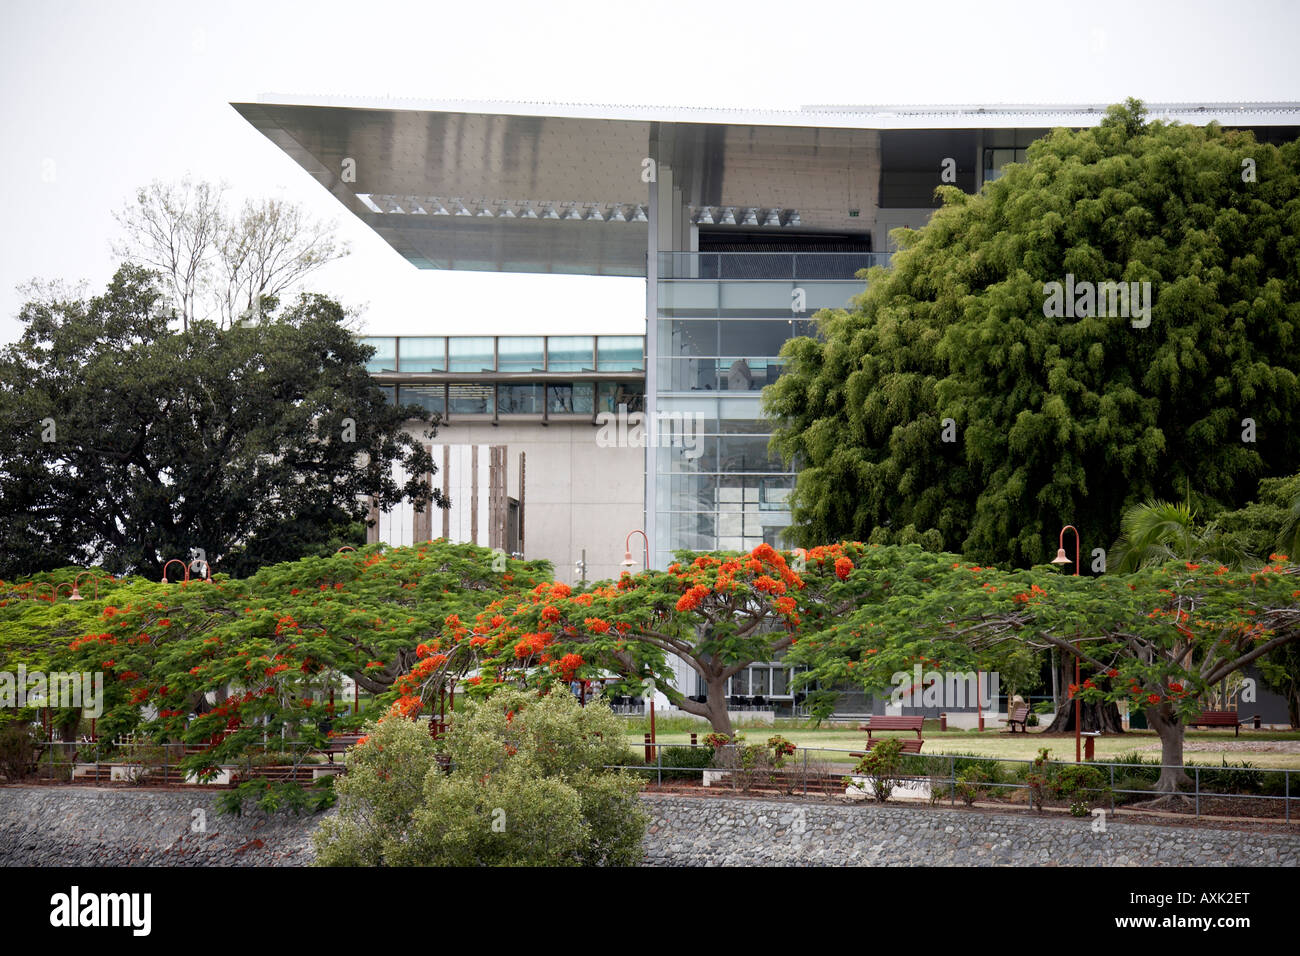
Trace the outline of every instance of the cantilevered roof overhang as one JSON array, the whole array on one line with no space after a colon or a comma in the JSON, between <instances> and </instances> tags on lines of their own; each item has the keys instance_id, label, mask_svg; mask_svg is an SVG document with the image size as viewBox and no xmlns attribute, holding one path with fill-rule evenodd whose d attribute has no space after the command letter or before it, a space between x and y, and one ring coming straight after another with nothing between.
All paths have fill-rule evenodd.
<instances>
[{"instance_id":1,"label":"cantilevered roof overhang","mask_svg":"<svg viewBox=\"0 0 1300 956\"><path fill-rule=\"evenodd\" d=\"M498 102L488 103L276 96L232 106L412 263L422 268L633 276L645 276L650 195L647 160L672 171L673 194L658 200L705 211L710 226L839 233L873 220L878 198L882 130L1036 129L1096 126L1106 106L819 106L784 111ZM1213 121L1236 127L1300 127L1300 103L1218 104L1149 104L1151 117L1200 125Z\"/></svg>"}]
</instances>

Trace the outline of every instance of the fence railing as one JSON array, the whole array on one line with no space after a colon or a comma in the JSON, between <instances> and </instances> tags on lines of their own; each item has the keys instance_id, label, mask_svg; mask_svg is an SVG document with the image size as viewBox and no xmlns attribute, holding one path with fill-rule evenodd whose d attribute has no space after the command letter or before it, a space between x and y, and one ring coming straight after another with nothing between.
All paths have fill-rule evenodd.
<instances>
[{"instance_id":1,"label":"fence railing","mask_svg":"<svg viewBox=\"0 0 1300 956\"><path fill-rule=\"evenodd\" d=\"M1117 795L1151 799L1173 795L1149 789L1116 786L1172 768L1185 772L1192 786L1176 794L1192 802L1192 817L1201 818L1206 801L1217 799L1262 801L1261 806L1281 804L1279 817L1249 817L1265 821L1292 822L1292 802L1300 812L1300 791L1293 790L1292 775L1300 770L1252 766L1172 765L1101 760L1081 763L1064 760L1035 761L1031 759L963 754L917 754L899 753L898 779L929 785L930 803L945 801L955 806L959 798L988 791L1034 790L1029 803L1087 798L1089 805L1107 804L1111 814L1118 808ZM855 771L861 751L800 747L779 766L745 766L744 752L758 745L726 745L716 749L704 744L645 742L644 747L653 749L653 758L639 765L609 767L653 776L655 783L696 775L715 774L717 784L736 791L774 785L789 792L806 791L811 783L818 792L844 792L843 778L864 776ZM1075 781L1063 792L1053 787L1063 768L1092 767L1104 776L1103 785L1089 786ZM706 767L664 763L664 751L674 748L718 755ZM1007 775L1015 779L980 779L978 774L966 775L968 769L981 768L986 772L1002 765L1024 766L1024 773ZM1239 785L1224 790L1218 781L1241 780ZM1028 778L1035 771L1046 779L1036 783Z\"/></svg>"},{"instance_id":2,"label":"fence railing","mask_svg":"<svg viewBox=\"0 0 1300 956\"><path fill-rule=\"evenodd\" d=\"M141 738L125 740L41 741L33 769L37 779L98 784L116 782L136 784L180 785L197 783L192 772L182 768L181 761L201 748L181 742L157 743ZM343 764L329 762L330 752L308 741L275 739L263 751L219 764L228 777L285 776L290 770L294 779L311 770L319 770L322 774L342 772Z\"/></svg>"}]
</instances>

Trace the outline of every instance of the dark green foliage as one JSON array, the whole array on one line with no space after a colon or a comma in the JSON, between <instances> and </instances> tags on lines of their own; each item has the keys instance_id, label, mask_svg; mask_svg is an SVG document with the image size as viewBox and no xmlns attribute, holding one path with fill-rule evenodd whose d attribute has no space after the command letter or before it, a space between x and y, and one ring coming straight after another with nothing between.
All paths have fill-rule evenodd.
<instances>
[{"instance_id":1,"label":"dark green foliage","mask_svg":"<svg viewBox=\"0 0 1300 956\"><path fill-rule=\"evenodd\" d=\"M295 816L305 812L314 814L328 809L334 805L336 798L333 788L333 778L325 777L306 789L298 783L280 781L272 782L263 777L249 780L219 794L215 802L218 812L241 817L247 803L251 802L256 809L266 813L292 812Z\"/></svg>"},{"instance_id":2,"label":"dark green foliage","mask_svg":"<svg viewBox=\"0 0 1300 956\"><path fill-rule=\"evenodd\" d=\"M29 724L16 720L0 721L0 773L7 782L16 782L31 774L34 769L38 753L37 739Z\"/></svg>"},{"instance_id":3,"label":"dark green foliage","mask_svg":"<svg viewBox=\"0 0 1300 956\"><path fill-rule=\"evenodd\" d=\"M200 551L220 570L242 573L259 566L358 542L368 494L385 506L423 494L415 477L400 487L392 478L392 463L400 459L410 475L420 476L434 468L421 442L401 427L411 416L436 424L417 409L391 407L365 370L368 349L349 333L341 306L321 296L306 296L261 324L224 329L200 320L181 333L170 331L152 273L123 265L104 294L86 301L54 298L27 303L19 316L27 327L18 342L0 351L0 578L92 561L113 572L139 571L156 577L164 561Z\"/></svg>"},{"instance_id":4,"label":"dark green foliage","mask_svg":"<svg viewBox=\"0 0 1300 956\"><path fill-rule=\"evenodd\" d=\"M874 269L855 310L820 313L817 338L794 338L782 350L789 372L765 391L765 408L778 426L772 444L802 465L792 504L801 544L849 537L867 541L879 528L937 530L945 547L982 562L1042 563L1064 519L1079 527L1086 553L1115 539L1124 507L1149 499L1186 501L1206 515L1246 502L1260 478L1290 474L1300 458L1300 215L1300 144L1259 145L1248 132L1147 122L1140 102L1112 108L1098 128L1055 131L1028 148L1028 163L1013 166L975 198L945 186L944 204L924 230L907 233L890 270ZM1148 327L1134 328L1129 317L1058 318L1044 316L1045 282L1065 282L1068 273L1085 282L1151 282L1153 306ZM940 441L945 418L954 419L957 441ZM1254 161L1257 181L1243 182L1242 161ZM1255 442L1242 441L1245 418L1255 421Z\"/></svg>"},{"instance_id":5,"label":"dark green foliage","mask_svg":"<svg viewBox=\"0 0 1300 956\"><path fill-rule=\"evenodd\" d=\"M703 770L712 766L713 756L713 749L709 747L668 747L660 749L663 768L663 780L701 780Z\"/></svg>"}]
</instances>

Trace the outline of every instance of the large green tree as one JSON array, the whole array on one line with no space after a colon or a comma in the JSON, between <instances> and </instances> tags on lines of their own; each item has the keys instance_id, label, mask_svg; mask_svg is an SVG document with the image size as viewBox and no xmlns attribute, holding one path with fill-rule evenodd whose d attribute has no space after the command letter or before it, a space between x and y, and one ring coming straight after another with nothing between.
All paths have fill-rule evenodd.
<instances>
[{"instance_id":1,"label":"large green tree","mask_svg":"<svg viewBox=\"0 0 1300 956\"><path fill-rule=\"evenodd\" d=\"M1037 564L1065 521L1080 527L1086 552L1115 540L1125 507L1148 499L1187 500L1204 513L1245 503L1260 478L1292 472L1300 455L1300 267L1300 144L1262 145L1249 132L1148 122L1140 102L1111 108L1098 128L1054 131L1028 148L1028 157L974 196L943 186L943 205L924 229L905 233L890 269L876 268L853 309L820 313L817 338L795 338L783 348L788 373L764 393L766 411L777 423L773 445L802 466L791 504L802 543L852 537L867 540L877 527L937 529L945 546L976 560ZM1149 324L1138 309L1102 317L1072 298L1074 318L1053 317L1049 285L1110 282L1151 283Z\"/></svg>"},{"instance_id":2,"label":"large green tree","mask_svg":"<svg viewBox=\"0 0 1300 956\"><path fill-rule=\"evenodd\" d=\"M424 505L441 504L441 494L413 477L403 485L394 480L392 464L400 460L409 476L421 476L435 468L420 439L403 429L408 418L426 422L429 436L437 422L416 407L394 408L366 372L367 349L345 327L342 307L322 296L305 296L260 323L224 329L200 320L181 333L170 331L155 275L130 264L119 269L105 293L87 300L54 296L27 303L19 316L27 328L19 341L0 352L0 576L70 565L97 563L110 571L158 573L165 560L201 555L214 565L240 574L262 564L327 549L365 518L364 496L374 496L385 509L405 497Z\"/></svg>"}]
</instances>

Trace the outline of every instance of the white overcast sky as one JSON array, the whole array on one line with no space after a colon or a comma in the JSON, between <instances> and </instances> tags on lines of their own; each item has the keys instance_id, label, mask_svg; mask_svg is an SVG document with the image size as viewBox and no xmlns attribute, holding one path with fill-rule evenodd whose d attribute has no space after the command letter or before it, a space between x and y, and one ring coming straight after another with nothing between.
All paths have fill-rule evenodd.
<instances>
[{"instance_id":1,"label":"white overcast sky","mask_svg":"<svg viewBox=\"0 0 1300 956\"><path fill-rule=\"evenodd\" d=\"M354 255L315 274L308 284L363 312L365 329L395 333L643 331L644 280L420 271L408 264L227 105L273 93L787 108L808 104L1039 103L1115 102L1131 95L1150 101L1300 101L1300 3L1186 0L1175 2L868 2L656 0L422 2L225 0L205 3L0 0L0 344L18 338L19 283L35 278L86 281L90 292L100 292L116 266L109 247L118 232L112 215L138 185L185 176L228 181L235 197L279 195L337 222ZM54 182L41 177L53 159Z\"/></svg>"}]
</instances>

